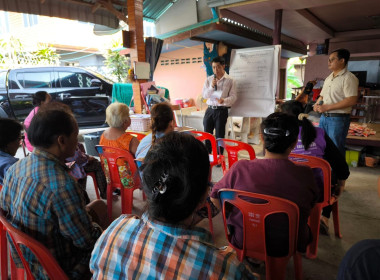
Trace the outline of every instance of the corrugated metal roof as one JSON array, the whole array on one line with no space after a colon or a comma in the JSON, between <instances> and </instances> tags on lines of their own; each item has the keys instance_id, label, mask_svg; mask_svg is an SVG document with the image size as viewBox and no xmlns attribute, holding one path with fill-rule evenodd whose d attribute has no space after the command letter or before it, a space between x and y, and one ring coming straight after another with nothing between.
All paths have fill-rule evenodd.
<instances>
[{"instance_id":1,"label":"corrugated metal roof","mask_svg":"<svg viewBox=\"0 0 380 280\"><path fill-rule=\"evenodd\" d=\"M145 18L156 20L174 4L178 0L172 1L174 0L144 0L143 5L143 14Z\"/></svg>"},{"instance_id":2,"label":"corrugated metal roof","mask_svg":"<svg viewBox=\"0 0 380 280\"><path fill-rule=\"evenodd\" d=\"M50 0L46 1L36 0L0 0L0 10L22 13L33 14L77 20L86 22L90 22L115 28L119 27L119 21L114 14L103 8L97 8L97 0L73 0L69 1L61 0ZM147 19L155 21L171 6L178 0L144 0L143 5L143 16ZM127 15L126 4L128 0L112 0L114 8L126 15Z\"/></svg>"}]
</instances>

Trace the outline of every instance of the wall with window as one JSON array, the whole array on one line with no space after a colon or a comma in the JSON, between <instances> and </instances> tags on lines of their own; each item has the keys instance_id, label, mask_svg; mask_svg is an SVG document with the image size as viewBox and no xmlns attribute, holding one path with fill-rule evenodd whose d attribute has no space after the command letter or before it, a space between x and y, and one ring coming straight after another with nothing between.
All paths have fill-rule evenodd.
<instances>
[{"instance_id":1,"label":"wall with window","mask_svg":"<svg viewBox=\"0 0 380 280\"><path fill-rule=\"evenodd\" d=\"M171 52L166 53L162 53L158 62L154 75L154 80L158 86L162 86L169 89L170 95L172 102L178 98L192 98L196 100L198 95L202 94L202 90L206 77L206 73L203 62L203 45L199 45L191 48L185 48Z\"/></svg>"}]
</instances>

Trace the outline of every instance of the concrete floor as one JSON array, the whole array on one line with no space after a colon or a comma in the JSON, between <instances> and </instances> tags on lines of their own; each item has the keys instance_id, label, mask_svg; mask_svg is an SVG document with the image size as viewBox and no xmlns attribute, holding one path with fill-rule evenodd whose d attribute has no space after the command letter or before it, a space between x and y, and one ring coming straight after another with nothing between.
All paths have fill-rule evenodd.
<instances>
[{"instance_id":1,"label":"concrete floor","mask_svg":"<svg viewBox=\"0 0 380 280\"><path fill-rule=\"evenodd\" d=\"M341 260L345 253L352 245L361 240L379 238L380 234L380 199L377 193L377 181L380 174L380 166L372 168L368 167L350 167L351 174L346 183L346 187L339 201L340 226L343 238L338 240L334 235L332 221L330 221L330 236L320 236L317 259L312 260L302 258L304 280L331 280L336 279L338 268ZM213 220L215 237L217 246L223 246L227 244L224 232L222 217L219 213ZM139 215L144 211L146 204L142 199L142 193L138 189L134 194L134 200L133 213ZM113 201L113 214L114 218L120 215L120 197ZM221 168L214 167L213 172L213 182L218 181L222 176ZM95 194L92 181L89 177L87 190L91 199L95 199ZM293 263L291 259L288 266L288 274L286 279L294 279ZM253 145L258 158L262 156L262 146L257 145ZM198 225L208 229L208 220L203 220ZM261 267L257 270L265 280L265 268ZM21 148L16 156L23 157Z\"/></svg>"}]
</instances>

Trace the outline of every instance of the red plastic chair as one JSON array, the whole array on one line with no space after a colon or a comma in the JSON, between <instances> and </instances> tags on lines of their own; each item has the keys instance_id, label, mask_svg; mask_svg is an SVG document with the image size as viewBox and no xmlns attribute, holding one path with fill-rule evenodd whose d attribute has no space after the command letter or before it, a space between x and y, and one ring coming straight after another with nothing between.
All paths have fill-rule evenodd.
<instances>
[{"instance_id":1,"label":"red plastic chair","mask_svg":"<svg viewBox=\"0 0 380 280\"><path fill-rule=\"evenodd\" d=\"M91 177L93 181L96 195L97 199L100 199L99 189L96 178L95 172L87 172L86 175Z\"/></svg>"},{"instance_id":2,"label":"red plastic chair","mask_svg":"<svg viewBox=\"0 0 380 280\"><path fill-rule=\"evenodd\" d=\"M96 148L101 160L102 166L107 179L107 209L109 221L112 222L112 194L115 189L119 188L121 192L121 208L122 214L132 214L133 198L133 191L140 188L141 184L136 164L132 155L128 151L121 149L97 145Z\"/></svg>"},{"instance_id":3,"label":"red plastic chair","mask_svg":"<svg viewBox=\"0 0 380 280\"><path fill-rule=\"evenodd\" d=\"M8 233L12 241L15 246L17 253L21 259L23 264L24 269L18 271L22 272L25 270L27 275L27 279L35 279L32 274L30 270L29 266L24 257L20 248L20 244L21 245L25 246L31 250L47 273L50 279L64 280L69 278L62 269L48 249L39 242L29 236L21 231L13 227L6 219L1 213L0 216L0 220L3 226ZM11 257L12 275L12 279L16 278L13 273L15 266L13 259ZM17 279L23 278L23 272L17 275ZM8 275L6 277L1 279L8 279ZM2 272L3 275L3 269Z\"/></svg>"},{"instance_id":4,"label":"red plastic chair","mask_svg":"<svg viewBox=\"0 0 380 280\"><path fill-rule=\"evenodd\" d=\"M127 131L126 133L127 133L135 137L140 141L145 137L148 135L142 133L136 132L131 132Z\"/></svg>"},{"instance_id":5,"label":"red plastic chair","mask_svg":"<svg viewBox=\"0 0 380 280\"><path fill-rule=\"evenodd\" d=\"M230 189L221 189L218 193L221 203L226 236L231 246L236 250L238 259L242 262L244 257L248 257L265 261L266 265L266 280L277 280L285 279L286 273L286 267L289 260L293 255L295 271L295 278L298 280L302 279L302 260L301 256L297 251L297 245L299 218L299 210L296 204L288 200L272 196ZM289 250L287 255L283 257L272 257L267 255L265 237L265 219L270 215L277 213L285 213L289 219ZM243 247L241 250L230 243L231 237L228 232L227 226L226 205L231 204L240 210L243 216ZM248 198L257 199L261 202L252 202L242 198Z\"/></svg>"},{"instance_id":6,"label":"red plastic chair","mask_svg":"<svg viewBox=\"0 0 380 280\"><path fill-rule=\"evenodd\" d=\"M338 206L338 200L334 198L331 198L331 168L329 164L326 160L317 157L299 154L295 154L291 153L289 157L292 161L298 164L306 165L313 169L314 168L318 168L322 170L324 186L323 193L323 201L319 202L315 206L312 210L309 219L309 225L311 229L313 236L313 242L308 246L306 256L311 259L316 258L317 254L319 236L320 220L322 208L331 204L332 208L335 235L339 238L343 238L340 231L339 221Z\"/></svg>"},{"instance_id":7,"label":"red plastic chair","mask_svg":"<svg viewBox=\"0 0 380 280\"><path fill-rule=\"evenodd\" d=\"M8 279L8 269L7 246L6 233L5 229L1 223L0 224L0 260L1 266L0 264L1 274L1 279Z\"/></svg>"},{"instance_id":8,"label":"red plastic chair","mask_svg":"<svg viewBox=\"0 0 380 280\"><path fill-rule=\"evenodd\" d=\"M3 226L1 222L0 224L0 259L1 279L8 279L8 267L7 248L7 244L5 228ZM2 188L2 185L0 185L0 192Z\"/></svg>"},{"instance_id":9,"label":"red plastic chair","mask_svg":"<svg viewBox=\"0 0 380 280\"><path fill-rule=\"evenodd\" d=\"M209 155L210 159L210 179L212 176L212 167L216 165L221 164L224 160L224 159L223 155L218 155L217 144L215 137L211 134L206 132L196 131L189 131L189 133L192 133L194 137L200 141L205 142L203 141L209 140L211 144L212 150L212 154Z\"/></svg>"},{"instance_id":10,"label":"red plastic chair","mask_svg":"<svg viewBox=\"0 0 380 280\"><path fill-rule=\"evenodd\" d=\"M238 161L238 153L241 151L247 151L251 160L255 159L256 157L255 152L252 146L246 143L240 141L228 139L224 139L223 138L215 140L217 141L217 145L222 147L226 150L228 157L228 169L226 165L226 160L223 160L222 165L223 173L225 174L228 170L234 163Z\"/></svg>"}]
</instances>

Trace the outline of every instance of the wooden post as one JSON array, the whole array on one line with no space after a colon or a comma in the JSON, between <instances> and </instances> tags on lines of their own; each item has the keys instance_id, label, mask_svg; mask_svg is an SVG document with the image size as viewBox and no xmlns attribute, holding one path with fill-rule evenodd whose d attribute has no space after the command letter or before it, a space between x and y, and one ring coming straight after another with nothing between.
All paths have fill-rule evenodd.
<instances>
[{"instance_id":1,"label":"wooden post","mask_svg":"<svg viewBox=\"0 0 380 280\"><path fill-rule=\"evenodd\" d=\"M131 65L132 67L135 61L141 62L145 62L145 45L143 35L143 0L127 0L128 20L129 29L131 38L130 37L131 47L130 45L131 51L130 55L131 57ZM140 85L140 81L135 81L132 86L133 90L133 94L135 107L135 113L142 113L142 104Z\"/></svg>"},{"instance_id":2,"label":"wooden post","mask_svg":"<svg viewBox=\"0 0 380 280\"><path fill-rule=\"evenodd\" d=\"M275 10L275 21L273 35L273 45L280 45L281 43L281 37L282 19L282 9L279 9Z\"/></svg>"}]
</instances>

